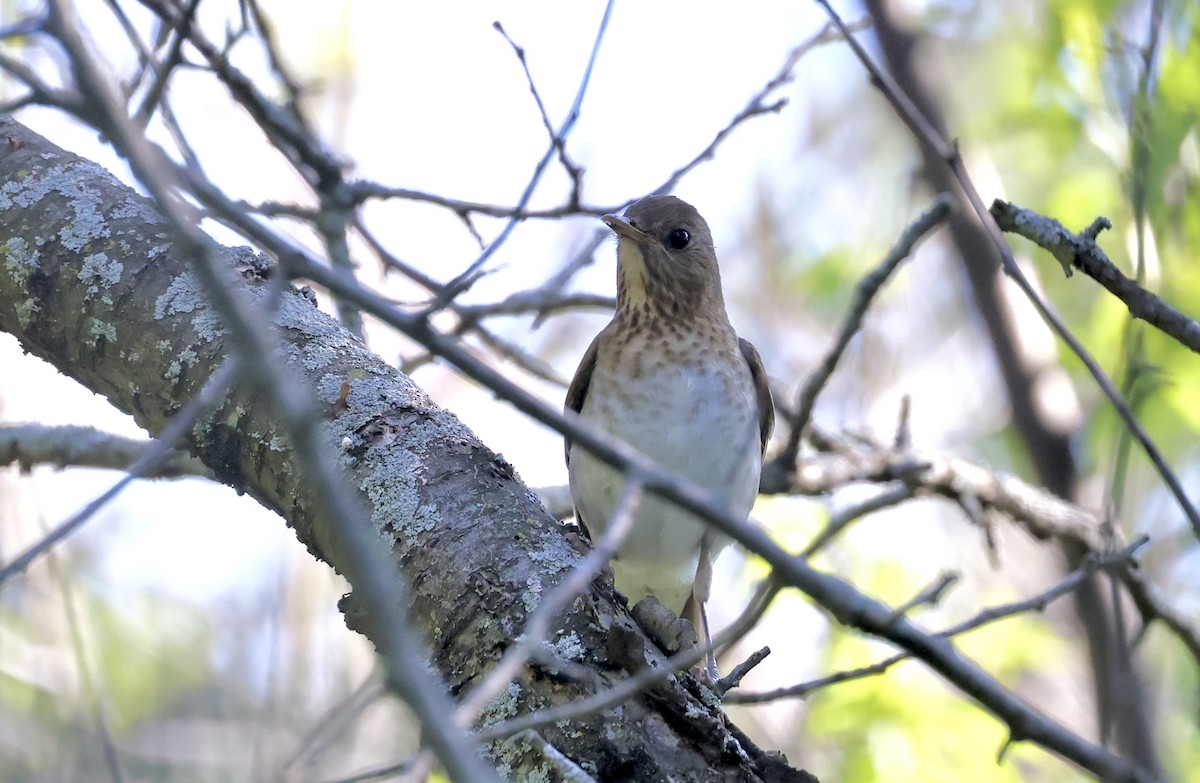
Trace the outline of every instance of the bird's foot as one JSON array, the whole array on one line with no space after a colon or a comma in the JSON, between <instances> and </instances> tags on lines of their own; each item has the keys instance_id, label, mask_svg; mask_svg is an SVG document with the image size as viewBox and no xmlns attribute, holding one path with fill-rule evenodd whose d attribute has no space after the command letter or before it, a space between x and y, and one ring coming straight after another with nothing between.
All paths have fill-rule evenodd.
<instances>
[{"instance_id":1,"label":"bird's foot","mask_svg":"<svg viewBox=\"0 0 1200 783\"><path fill-rule=\"evenodd\" d=\"M671 655L694 646L699 642L696 630L690 622L679 617L669 610L654 596L648 596L637 603L631 610L632 616L645 633L662 649Z\"/></svg>"},{"instance_id":2,"label":"bird's foot","mask_svg":"<svg viewBox=\"0 0 1200 783\"><path fill-rule=\"evenodd\" d=\"M717 684L721 682L719 672L715 667L715 663L711 663L707 659L706 662L698 663L691 667L689 673L701 684L715 691Z\"/></svg>"}]
</instances>

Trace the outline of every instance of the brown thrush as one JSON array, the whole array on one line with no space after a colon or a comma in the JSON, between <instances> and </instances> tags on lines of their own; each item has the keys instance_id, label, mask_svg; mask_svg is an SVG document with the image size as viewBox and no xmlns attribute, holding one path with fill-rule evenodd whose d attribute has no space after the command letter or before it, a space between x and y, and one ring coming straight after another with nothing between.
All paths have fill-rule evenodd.
<instances>
[{"instance_id":1,"label":"brown thrush","mask_svg":"<svg viewBox=\"0 0 1200 783\"><path fill-rule=\"evenodd\" d=\"M752 344L736 335L725 310L716 255L708 225L692 206L673 196L650 196L629 207L623 216L607 215L602 219L618 235L618 279L616 315L590 344L569 388L565 406L641 451L660 465L721 494L739 517L747 516L757 494L763 454L774 423L773 405L761 359ZM652 495L641 502L631 531L612 562L616 587L635 603L649 594L693 623L706 645L711 642L704 605L710 595L712 563L730 540L671 502ZM579 523L593 535L605 529L623 488L622 474L568 439L566 449L570 488Z\"/></svg>"}]
</instances>

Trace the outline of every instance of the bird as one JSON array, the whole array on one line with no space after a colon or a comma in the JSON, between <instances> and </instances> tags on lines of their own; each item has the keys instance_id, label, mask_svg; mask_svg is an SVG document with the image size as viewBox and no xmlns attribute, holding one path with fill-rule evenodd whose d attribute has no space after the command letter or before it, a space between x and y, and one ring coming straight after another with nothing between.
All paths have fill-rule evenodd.
<instances>
[{"instance_id":1,"label":"bird","mask_svg":"<svg viewBox=\"0 0 1200 783\"><path fill-rule=\"evenodd\" d=\"M661 465L718 494L739 518L747 518L757 495L763 458L774 424L774 408L762 359L752 344L737 335L725 308L717 258L709 226L693 206L672 195L652 195L633 203L622 215L610 214L601 218L617 237L617 296L613 319L590 343L568 389L564 408L632 446ZM673 502L649 495L638 506L632 528L610 562L615 586L634 605L648 595L690 622L709 651L706 668L713 677L717 675L705 605L711 595L713 562L731 540ZM604 532L624 487L622 473L567 437L565 445L570 491L578 524L590 536Z\"/></svg>"}]
</instances>

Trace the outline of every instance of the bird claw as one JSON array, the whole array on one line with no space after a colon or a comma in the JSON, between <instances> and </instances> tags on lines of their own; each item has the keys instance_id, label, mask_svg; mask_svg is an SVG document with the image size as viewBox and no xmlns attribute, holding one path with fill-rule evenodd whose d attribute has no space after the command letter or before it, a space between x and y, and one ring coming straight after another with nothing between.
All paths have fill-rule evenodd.
<instances>
[{"instance_id":1,"label":"bird claw","mask_svg":"<svg viewBox=\"0 0 1200 783\"><path fill-rule=\"evenodd\" d=\"M655 596L646 596L631 609L631 615L646 634L663 650L672 655L686 649L696 646L698 639L697 631L688 620L679 617L669 610Z\"/></svg>"},{"instance_id":2,"label":"bird claw","mask_svg":"<svg viewBox=\"0 0 1200 783\"><path fill-rule=\"evenodd\" d=\"M699 683L715 692L720 681L719 672L709 666L707 661L693 665L689 672Z\"/></svg>"}]
</instances>

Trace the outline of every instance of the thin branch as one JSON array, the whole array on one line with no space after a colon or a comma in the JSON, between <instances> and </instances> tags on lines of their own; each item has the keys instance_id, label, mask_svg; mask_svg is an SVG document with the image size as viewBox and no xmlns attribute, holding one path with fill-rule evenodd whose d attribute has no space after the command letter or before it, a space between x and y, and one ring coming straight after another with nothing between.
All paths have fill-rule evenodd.
<instances>
[{"instance_id":1,"label":"thin branch","mask_svg":"<svg viewBox=\"0 0 1200 783\"><path fill-rule=\"evenodd\" d=\"M1005 274L1014 282L1050 327L1082 362L1154 465L1191 525L1195 536L1200 539L1200 513L1192 503L1175 473L1137 420L1117 388L1096 361L1037 292L1016 263L1011 250L966 171L957 147L950 144L928 120L890 75L879 68L826 0L816 0L842 32L851 48L869 73L873 84L881 91L916 138L929 145L953 172L971 206L999 253Z\"/></svg>"},{"instance_id":2,"label":"thin branch","mask_svg":"<svg viewBox=\"0 0 1200 783\"><path fill-rule=\"evenodd\" d=\"M263 94L245 73L232 65L227 53L208 39L196 25L180 26L184 10L168 0L138 0L166 24L186 32L188 42L193 45L236 102L243 107L273 145L292 165L305 181L315 188L323 181L340 179L343 167L342 161L318 142L298 118Z\"/></svg>"},{"instance_id":3,"label":"thin branch","mask_svg":"<svg viewBox=\"0 0 1200 783\"><path fill-rule=\"evenodd\" d=\"M584 559L573 568L566 578L547 594L527 620L521 634L513 645L507 649L492 671L464 697L453 719L463 728L471 727L491 701L502 691L528 661L532 653L547 639L554 616L577 595L582 593L615 554L631 529L645 489L636 473L626 474L623 489L602 536Z\"/></svg>"},{"instance_id":4,"label":"thin branch","mask_svg":"<svg viewBox=\"0 0 1200 783\"><path fill-rule=\"evenodd\" d=\"M851 523L873 512L894 506L914 497L915 489L910 483L899 483L898 485L884 488L871 497L844 510L831 514L829 521L825 526L810 542L801 553L803 557L810 558L842 532Z\"/></svg>"},{"instance_id":5,"label":"thin branch","mask_svg":"<svg viewBox=\"0 0 1200 783\"><path fill-rule=\"evenodd\" d=\"M51 551L47 559L52 576L62 594L63 607L69 636L83 697L92 714L109 778L113 783L124 783L127 777L120 762L116 740L110 727L100 690L96 684L92 665L86 652L77 606L77 600L71 579L60 569L59 558Z\"/></svg>"},{"instance_id":6,"label":"thin branch","mask_svg":"<svg viewBox=\"0 0 1200 783\"><path fill-rule=\"evenodd\" d=\"M1175 308L1122 273L1095 241L1100 230L1111 228L1111 223L1102 216L1077 235L1072 233L1058 221L1017 205L997 199L992 204L990 212L1001 230L1023 236L1052 254L1069 278L1073 267L1083 271L1126 305L1132 317L1150 324L1194 352L1200 353L1200 323Z\"/></svg>"},{"instance_id":7,"label":"thin branch","mask_svg":"<svg viewBox=\"0 0 1200 783\"><path fill-rule=\"evenodd\" d=\"M943 194L904 231L888 254L858 285L853 301L836 339L817 368L807 377L798 395L795 414L789 417L790 429L785 447L764 470L764 492L770 493L780 491L776 487L787 481L787 477L794 473L802 436L809 423L816 398L832 375L851 340L861 327L867 311L878 292L896 269L913 251L918 242L950 216L952 208L950 198Z\"/></svg>"},{"instance_id":8,"label":"thin branch","mask_svg":"<svg viewBox=\"0 0 1200 783\"><path fill-rule=\"evenodd\" d=\"M666 194L672 192L687 174L701 163L713 158L717 148L734 129L746 121L755 117L781 111L787 103L786 98L767 103L768 96L791 81L792 72L801 59L810 51L820 45L841 40L844 33L837 30L830 22L814 35L791 50L776 75L751 97L743 109L734 116L726 126L719 130L710 143L686 164L675 171L655 190L654 194ZM850 24L849 29L856 30L866 29L871 23L868 18Z\"/></svg>"},{"instance_id":9,"label":"thin branch","mask_svg":"<svg viewBox=\"0 0 1200 783\"><path fill-rule=\"evenodd\" d=\"M170 419L159 438L132 463L125 468L126 475L76 513L63 522L19 556L0 569L0 587L13 576L25 570L34 560L71 534L135 480L151 471L163 460L173 453L175 444L181 442L196 422L209 408L219 404L237 373L237 362L231 359L212 375L198 394L184 405L179 412Z\"/></svg>"},{"instance_id":10,"label":"thin branch","mask_svg":"<svg viewBox=\"0 0 1200 783\"><path fill-rule=\"evenodd\" d=\"M182 49L187 37L187 29L193 25L196 11L200 0L189 0L188 6L184 10L183 15L174 23L174 33L171 47L164 61L160 64L156 63L150 53L146 53L144 62L149 65L155 79L138 109L133 113L132 118L135 123L144 129L152 117L158 105L165 95L168 83L176 68L183 60Z\"/></svg>"},{"instance_id":11,"label":"thin branch","mask_svg":"<svg viewBox=\"0 0 1200 783\"><path fill-rule=\"evenodd\" d=\"M797 473L796 482L790 491L816 495L828 493L854 482L874 482L890 486L899 480L914 494L925 492L944 496L962 504L967 497L974 504L1014 520L1037 539L1053 538L1067 547L1099 557L1109 551L1110 545L1101 518L1046 491L1028 484L1014 476L992 470L963 459L894 451L867 443L856 445L822 436L833 451L806 458ZM1173 605L1140 569L1130 568L1116 571L1145 622L1161 620L1185 646L1196 663L1200 667L1200 628L1190 616ZM824 530L817 538L824 545L826 537ZM811 543L805 553L816 548Z\"/></svg>"},{"instance_id":12,"label":"thin branch","mask_svg":"<svg viewBox=\"0 0 1200 783\"><path fill-rule=\"evenodd\" d=\"M550 147L538 163L517 204L517 210L524 210L551 159L562 146L578 119L582 103L587 91L598 54L606 33L615 0L608 0L594 39L593 45L571 108L557 133L553 135ZM447 284L444 290L430 306L428 313L436 312L461 293L477 279L477 275L487 261L505 242L520 221L511 217L499 234L485 249L482 254L461 273Z\"/></svg>"},{"instance_id":13,"label":"thin branch","mask_svg":"<svg viewBox=\"0 0 1200 783\"><path fill-rule=\"evenodd\" d=\"M893 612L893 617L897 620L910 614L916 608L922 606L937 606L948 589L958 582L960 575L955 572L946 572L938 576L937 580L912 598L898 606Z\"/></svg>"},{"instance_id":14,"label":"thin branch","mask_svg":"<svg viewBox=\"0 0 1200 783\"><path fill-rule=\"evenodd\" d=\"M579 204L567 204L547 209L530 209L517 206L508 206L458 199L408 188L392 187L371 181L357 180L347 185L347 196L359 202L371 199L384 199L393 198L426 203L447 209L461 216L477 214L520 221L528 219L556 219L581 215L602 216L621 209L621 205L609 206L599 206Z\"/></svg>"},{"instance_id":15,"label":"thin branch","mask_svg":"<svg viewBox=\"0 0 1200 783\"><path fill-rule=\"evenodd\" d=\"M92 427L72 425L55 426L32 423L0 424L0 465L18 463L25 472L38 465L48 464L60 467L86 467L124 471L155 446L155 440L128 438L104 432ZM184 452L171 449L153 467L143 471L141 477L148 479L170 479L190 476L214 479L212 471L198 460Z\"/></svg>"},{"instance_id":16,"label":"thin branch","mask_svg":"<svg viewBox=\"0 0 1200 783\"><path fill-rule=\"evenodd\" d=\"M923 490L955 499L962 495L971 495L985 505L1013 518L1039 539L1053 538L1078 545L1091 552L1103 552L1105 548L1100 522L1094 515L1042 489L1031 485L1012 475L991 469L963 459L910 451L898 452L877 444L839 440L824 434L832 451L806 456L789 491L812 495L824 494L855 482L890 483L901 481Z\"/></svg>"},{"instance_id":17,"label":"thin branch","mask_svg":"<svg viewBox=\"0 0 1200 783\"><path fill-rule=\"evenodd\" d=\"M707 648L701 644L680 652L653 667L644 669L587 698L503 721L480 731L478 736L483 743L501 739L529 729L534 729L563 720L570 720L580 716L599 712L619 704L645 691L653 684L666 679L678 671L686 670L703 660L707 654ZM753 628L779 591L779 584L768 581L761 586L745 612L726 630L717 634L713 647L720 648L737 641Z\"/></svg>"},{"instance_id":18,"label":"thin branch","mask_svg":"<svg viewBox=\"0 0 1200 783\"><path fill-rule=\"evenodd\" d=\"M769 656L771 652L770 647L763 647L753 653L744 661L733 668L730 673L716 682L713 687L714 692L723 697L728 692L738 687L745 676Z\"/></svg>"},{"instance_id":19,"label":"thin branch","mask_svg":"<svg viewBox=\"0 0 1200 783\"><path fill-rule=\"evenodd\" d=\"M570 159L565 146L564 135L556 132L547 113L546 108L529 69L524 48L518 45L509 35L500 22L496 21L492 25L505 39L513 49L522 67L531 93L535 101L543 124L558 155L560 163L572 181L572 188L568 204L578 205L581 193L583 169ZM576 113L581 102L581 95L576 106Z\"/></svg>"},{"instance_id":20,"label":"thin branch","mask_svg":"<svg viewBox=\"0 0 1200 783\"><path fill-rule=\"evenodd\" d=\"M593 309L611 311L615 306L614 297L587 293L559 294L550 291L545 287L514 292L499 302L475 305L465 304L459 306L455 311L467 322L474 323L484 318L506 315L520 315L532 313L542 316L565 310Z\"/></svg>"},{"instance_id":21,"label":"thin branch","mask_svg":"<svg viewBox=\"0 0 1200 783\"><path fill-rule=\"evenodd\" d=\"M487 675L462 698L452 719L463 729L470 729L489 705L508 685L535 655L548 638L555 615L573 599L584 591L615 554L631 529L644 492L643 483L634 475L627 475L619 498L603 535L593 548L550 593L546 595L526 621L521 633ZM428 773L432 761L431 754L423 752L416 759L400 763L415 770L414 777Z\"/></svg>"},{"instance_id":22,"label":"thin branch","mask_svg":"<svg viewBox=\"0 0 1200 783\"><path fill-rule=\"evenodd\" d=\"M463 314L469 307L457 301L452 301L446 306L459 317L460 321L455 331L461 337L470 332L477 334L482 342L496 353L532 376L566 388L566 384L555 370L536 356L525 350L521 346L496 335L479 322L479 318ZM355 226L360 236L364 239L386 268L396 269L430 292L436 294L444 291L444 285L392 255L372 233L355 217ZM426 355L405 361L403 371L407 374L430 358Z\"/></svg>"},{"instance_id":23,"label":"thin branch","mask_svg":"<svg viewBox=\"0 0 1200 783\"><path fill-rule=\"evenodd\" d=\"M460 215L478 214L519 221L529 219L555 219L582 215L601 216L623 210L629 203L608 206L586 205L572 197L566 204L546 209L529 209L523 206L508 206L451 198L436 194L404 188L390 187L367 181L357 181L348 185L348 195L359 202L371 198L398 198L426 203L446 208ZM827 24L822 30L792 50L779 70L715 136L708 145L683 166L672 173L654 192L665 193L672 191L684 177L700 164L714 157L716 150L735 128L754 117L777 112L785 106L786 99L767 104L766 100L771 94L791 80L791 73L804 55L819 45L841 40L841 34L835 30L832 24ZM851 24L851 29L860 30L869 26L869 18Z\"/></svg>"},{"instance_id":24,"label":"thin branch","mask_svg":"<svg viewBox=\"0 0 1200 783\"><path fill-rule=\"evenodd\" d=\"M1072 592L1096 572L1128 565L1136 551L1145 545L1148 539L1142 538L1118 552L1101 557L1091 557L1054 586L1037 595L1022 601L990 607L957 625L936 633L939 638L953 638L997 621L1030 612L1043 612L1054 601ZM870 665L836 673L795 685L764 692L737 692L726 698L728 702L738 704L757 704L771 702L786 698L805 697L815 691L831 685L882 674L898 663L913 658L911 652L901 652Z\"/></svg>"}]
</instances>

